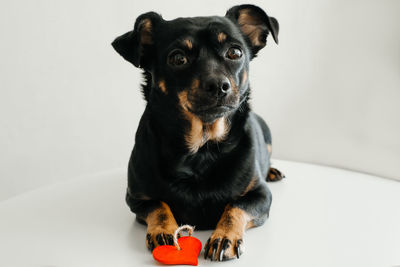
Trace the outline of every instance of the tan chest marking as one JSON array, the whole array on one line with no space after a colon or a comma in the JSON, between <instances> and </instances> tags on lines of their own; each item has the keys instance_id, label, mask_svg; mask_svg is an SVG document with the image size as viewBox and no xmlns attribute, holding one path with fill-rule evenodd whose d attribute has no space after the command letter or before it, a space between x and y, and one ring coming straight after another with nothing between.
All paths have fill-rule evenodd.
<instances>
[{"instance_id":1,"label":"tan chest marking","mask_svg":"<svg viewBox=\"0 0 400 267\"><path fill-rule=\"evenodd\" d=\"M198 117L194 115L187 109L192 107L191 106L187 98L187 91L183 91L178 94L179 99L185 119L190 123L190 127L186 130L185 137L185 141L187 146L191 153L196 153L206 142L211 141L219 142L223 140L226 136L229 130L229 126L225 118L221 118L217 119L214 123L210 124L204 124Z\"/></svg>"},{"instance_id":2,"label":"tan chest marking","mask_svg":"<svg viewBox=\"0 0 400 267\"><path fill-rule=\"evenodd\" d=\"M225 118L218 119L213 123L209 125L203 124L200 119L188 112L184 114L189 120L191 124L190 129L186 132L185 136L185 140L188 147L191 153L196 153L206 142L211 141L220 142L225 138L228 131L228 127Z\"/></svg>"}]
</instances>

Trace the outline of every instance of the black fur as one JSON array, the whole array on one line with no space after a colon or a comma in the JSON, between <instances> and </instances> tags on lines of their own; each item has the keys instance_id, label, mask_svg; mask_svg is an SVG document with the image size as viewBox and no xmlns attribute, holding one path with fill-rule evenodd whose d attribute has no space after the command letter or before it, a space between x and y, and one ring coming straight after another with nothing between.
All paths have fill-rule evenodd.
<instances>
[{"instance_id":1,"label":"black fur","mask_svg":"<svg viewBox=\"0 0 400 267\"><path fill-rule=\"evenodd\" d=\"M227 204L239 207L255 217L253 224L261 225L268 215L272 197L265 181L270 167L270 155L265 146L271 143L271 135L267 125L262 119L251 111L248 102L250 91L248 80L244 81L244 72L248 73L249 63L263 46L266 36L271 32L275 41L278 41L278 22L259 8L249 5L232 7L225 17L208 17L180 18L170 21L163 20L161 16L153 12L141 15L137 20L133 30L117 38L113 43L113 47L127 60L136 66L144 69L144 83L142 90L147 104L139 124L128 170L128 189L126 200L132 211L136 214L139 221L144 222L148 213L160 206L160 201L167 203L170 207L178 224L196 225L196 229L214 229ZM193 114L201 119L207 125L222 117L227 119L230 129L226 137L220 142L208 141L194 153L189 150L185 137L190 128L190 123L184 115L177 95L184 90L189 90L196 78L200 81L199 90L189 98L193 105ZM237 20L240 12L245 9L250 10L250 14L262 22L261 44L254 45L249 37L243 33ZM225 77L231 77L239 89L239 97L222 100L206 91L214 80L219 82ZM172 66L168 64L169 54L175 49L181 50L189 62L183 66ZM237 47L244 53L239 60L226 59L227 50L232 46ZM213 110L204 115L201 107L224 106L222 110ZM218 32L223 32L228 36L222 44L216 39ZM145 37L142 33L145 23L150 21L151 28ZM252 179L256 179L255 187L242 196ZM194 47L190 50L181 43L188 38ZM161 80L165 82L167 93L163 92L158 84ZM141 38L147 38L150 32L152 41L141 42Z\"/></svg>"}]
</instances>

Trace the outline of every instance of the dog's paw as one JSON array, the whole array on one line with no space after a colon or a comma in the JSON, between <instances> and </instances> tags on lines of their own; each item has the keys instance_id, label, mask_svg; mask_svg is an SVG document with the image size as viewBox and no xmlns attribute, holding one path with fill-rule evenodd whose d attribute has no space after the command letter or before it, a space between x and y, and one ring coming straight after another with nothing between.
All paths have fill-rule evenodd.
<instances>
[{"instance_id":1,"label":"dog's paw","mask_svg":"<svg viewBox=\"0 0 400 267\"><path fill-rule=\"evenodd\" d=\"M285 175L278 170L278 169L271 167L269 171L267 176L266 181L273 182L283 180L281 179L285 178Z\"/></svg>"},{"instance_id":2,"label":"dog's paw","mask_svg":"<svg viewBox=\"0 0 400 267\"><path fill-rule=\"evenodd\" d=\"M174 241L173 237L175 230L173 229L165 229L159 228L161 229L157 229L150 231L148 231L146 235L146 245L149 250L152 251L157 247L161 245L174 245ZM180 236L180 234L178 234L178 239Z\"/></svg>"},{"instance_id":3,"label":"dog's paw","mask_svg":"<svg viewBox=\"0 0 400 267\"><path fill-rule=\"evenodd\" d=\"M204 248L204 257L205 259L209 258L212 261L224 261L240 257L244 250L243 243L243 239L242 236L244 235L237 232L224 232L217 229L213 233L207 242Z\"/></svg>"}]
</instances>

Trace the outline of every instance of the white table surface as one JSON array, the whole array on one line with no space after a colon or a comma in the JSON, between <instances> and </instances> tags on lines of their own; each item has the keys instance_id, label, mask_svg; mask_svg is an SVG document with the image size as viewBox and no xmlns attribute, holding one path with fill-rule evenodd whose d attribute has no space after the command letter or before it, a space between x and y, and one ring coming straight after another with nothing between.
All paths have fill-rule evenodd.
<instances>
[{"instance_id":1,"label":"white table surface","mask_svg":"<svg viewBox=\"0 0 400 267\"><path fill-rule=\"evenodd\" d=\"M308 266L393 266L400 265L400 182L348 171L308 164L276 160L274 165L286 174L287 178L278 183L269 183L273 196L270 218L264 226L249 230L245 236L246 253L238 260L221 263L205 261L201 252L199 263L202 266ZM137 223L124 202L126 179L125 170L117 170L104 174L91 177L75 179L43 188L0 202L0 267L27 266L116 266L158 266L145 247L145 227ZM195 235L204 243L212 231L196 231Z\"/></svg>"}]
</instances>

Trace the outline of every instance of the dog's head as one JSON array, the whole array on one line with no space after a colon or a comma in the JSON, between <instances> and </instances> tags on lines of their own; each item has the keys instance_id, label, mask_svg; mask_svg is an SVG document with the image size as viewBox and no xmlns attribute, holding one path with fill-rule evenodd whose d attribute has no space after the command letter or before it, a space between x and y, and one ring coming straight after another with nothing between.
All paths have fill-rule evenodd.
<instances>
[{"instance_id":1,"label":"dog's head","mask_svg":"<svg viewBox=\"0 0 400 267\"><path fill-rule=\"evenodd\" d=\"M267 37L270 33L277 44L279 26L276 19L267 15L261 8L251 5L240 5L229 9L224 17L215 16L211 17L180 18L170 21L164 20L160 15L153 12L145 13L137 18L133 30L115 39L112 45L120 55L137 67L143 68L148 75L149 88L145 89L145 96L148 101L163 101L162 98L172 101L185 111L197 117L204 123L211 123L237 109L242 101L247 95L249 85L248 78L248 69L250 60L256 56L259 50L266 45Z\"/></svg>"}]
</instances>

